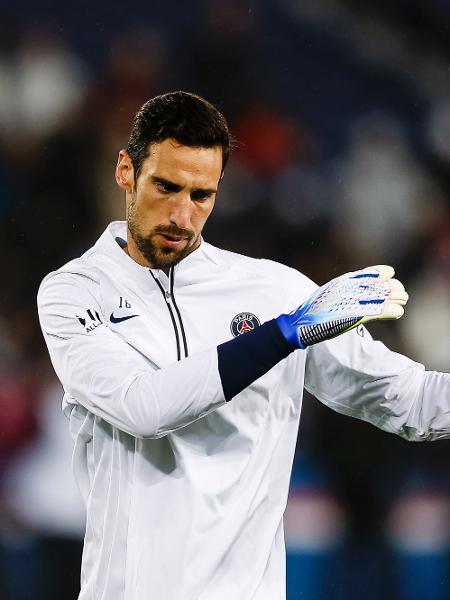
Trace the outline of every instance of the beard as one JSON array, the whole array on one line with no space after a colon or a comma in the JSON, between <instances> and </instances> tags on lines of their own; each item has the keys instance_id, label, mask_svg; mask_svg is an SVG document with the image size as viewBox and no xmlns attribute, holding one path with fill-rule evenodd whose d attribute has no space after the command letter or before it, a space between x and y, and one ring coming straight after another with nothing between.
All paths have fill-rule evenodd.
<instances>
[{"instance_id":1,"label":"beard","mask_svg":"<svg viewBox=\"0 0 450 600\"><path fill-rule=\"evenodd\" d=\"M146 260L151 268L165 270L177 264L195 249L198 238L192 230L182 229L174 225L161 225L156 227L148 233L142 233L139 223L140 219L135 210L135 202L131 202L127 216L128 230L136 246L141 254ZM180 248L173 248L162 245L158 240L159 235L179 237L185 238L184 246Z\"/></svg>"}]
</instances>

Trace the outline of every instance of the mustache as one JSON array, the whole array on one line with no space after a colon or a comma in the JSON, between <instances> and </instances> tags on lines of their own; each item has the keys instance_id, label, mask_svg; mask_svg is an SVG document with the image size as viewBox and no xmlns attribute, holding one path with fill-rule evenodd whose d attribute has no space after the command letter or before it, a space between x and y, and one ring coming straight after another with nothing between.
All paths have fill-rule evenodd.
<instances>
[{"instance_id":1,"label":"mustache","mask_svg":"<svg viewBox=\"0 0 450 600\"><path fill-rule=\"evenodd\" d=\"M191 238L194 236L194 232L189 229L183 229L173 225L168 226L160 226L155 229L153 233L158 234L180 237L185 238Z\"/></svg>"}]
</instances>

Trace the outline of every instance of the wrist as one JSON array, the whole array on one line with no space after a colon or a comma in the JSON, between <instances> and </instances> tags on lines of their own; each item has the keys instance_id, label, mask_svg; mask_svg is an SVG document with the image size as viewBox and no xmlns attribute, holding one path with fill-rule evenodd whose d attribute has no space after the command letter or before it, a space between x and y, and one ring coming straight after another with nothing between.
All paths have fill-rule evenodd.
<instances>
[{"instance_id":1,"label":"wrist","mask_svg":"<svg viewBox=\"0 0 450 600\"><path fill-rule=\"evenodd\" d=\"M292 314L282 314L275 319L281 333L285 339L288 344L294 349L304 349L305 347L302 343L299 334L298 327L294 323L294 318Z\"/></svg>"}]
</instances>

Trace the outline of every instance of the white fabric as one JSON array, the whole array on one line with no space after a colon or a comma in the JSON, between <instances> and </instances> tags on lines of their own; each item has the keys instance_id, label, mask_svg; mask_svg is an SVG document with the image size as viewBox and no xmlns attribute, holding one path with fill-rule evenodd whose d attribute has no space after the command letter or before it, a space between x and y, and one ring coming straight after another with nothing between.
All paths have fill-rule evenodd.
<instances>
[{"instance_id":1,"label":"white fabric","mask_svg":"<svg viewBox=\"0 0 450 600\"><path fill-rule=\"evenodd\" d=\"M263 322L297 307L317 287L299 272L270 261L251 259L212 247L205 242L175 268L174 294L185 329L190 358L177 362L175 335L167 305L149 270L138 265L124 253L114 238L126 236L124 222L112 223L90 251L45 278L38 296L41 324L54 366L66 392L64 406L75 442L73 469L88 510L80 600L140 600L144 598L171 600L282 600L285 596L285 565L282 517L286 502L300 414L305 371L306 387L331 407L415 439L448 436L450 429L450 375L426 375L422 366L387 350L362 327L338 339L290 355L230 402L225 403L218 370L216 345L231 338L230 324L238 313L251 313ZM167 291L169 283L164 272L153 272ZM137 315L117 323L110 322L114 319Z\"/></svg>"}]
</instances>

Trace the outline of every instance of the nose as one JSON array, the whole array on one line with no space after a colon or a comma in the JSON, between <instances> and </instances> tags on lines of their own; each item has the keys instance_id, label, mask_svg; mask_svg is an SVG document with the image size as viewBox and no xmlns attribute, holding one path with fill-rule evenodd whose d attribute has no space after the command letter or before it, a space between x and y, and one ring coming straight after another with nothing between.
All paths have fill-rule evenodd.
<instances>
[{"instance_id":1,"label":"nose","mask_svg":"<svg viewBox=\"0 0 450 600\"><path fill-rule=\"evenodd\" d=\"M181 229L191 229L191 218L192 206L190 197L187 193L186 195L180 195L173 199L170 212L169 217L171 224L175 225Z\"/></svg>"}]
</instances>

